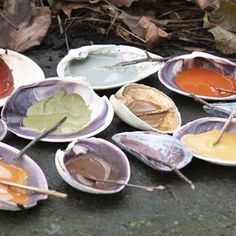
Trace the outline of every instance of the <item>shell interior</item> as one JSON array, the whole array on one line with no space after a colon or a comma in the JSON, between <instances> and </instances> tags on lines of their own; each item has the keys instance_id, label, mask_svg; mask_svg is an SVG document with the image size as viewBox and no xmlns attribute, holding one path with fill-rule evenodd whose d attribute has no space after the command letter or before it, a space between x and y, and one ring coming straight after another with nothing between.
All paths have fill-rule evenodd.
<instances>
[{"instance_id":1,"label":"shell interior","mask_svg":"<svg viewBox=\"0 0 236 236\"><path fill-rule=\"evenodd\" d=\"M160 91L154 88L140 84L132 83L122 87L116 94L111 96L110 100L112 104L117 115L125 122L132 126L142 130L152 130L161 132L166 133L170 133L180 127L181 122L181 118L177 108L172 100L166 95Z\"/></svg>"},{"instance_id":2,"label":"shell interior","mask_svg":"<svg viewBox=\"0 0 236 236\"><path fill-rule=\"evenodd\" d=\"M38 165L30 158L26 155L25 155L19 160L14 160L15 156L20 151L6 144L2 143L0 143L0 155L3 159L3 161L9 164L11 164L21 168L28 172L28 180L27 185L37 187L42 189L46 189L48 188L47 181L44 174ZM20 210L24 208L30 208L36 205L39 200L47 199L47 195L45 195L34 193L28 193L29 198L27 202L23 205L18 205L14 203L7 201L8 202L2 201L0 201L0 209L5 210L10 210L15 211Z\"/></svg>"},{"instance_id":3,"label":"shell interior","mask_svg":"<svg viewBox=\"0 0 236 236\"><path fill-rule=\"evenodd\" d=\"M124 185L120 185L100 182L101 181L92 181L85 176L89 176L105 180L109 180L122 181L126 184L129 180L130 176L130 168L128 160L124 153L118 148L114 145L107 141L99 138L85 138L74 142L70 143L65 151L58 150L56 154L55 160L57 169L62 178L70 185L79 190L91 193L98 194L109 194L118 192L124 188ZM91 154L107 165L109 172L106 176L102 177L96 177L101 175L99 168L97 173L91 168L94 168L94 163L95 159L93 159L91 163L86 155L87 161L86 166L82 164L84 166L76 166L76 162L72 161L77 160L87 154ZM75 166L69 166L72 162ZM92 175L95 173L96 176ZM82 175L82 171L84 171Z\"/></svg>"},{"instance_id":4,"label":"shell interior","mask_svg":"<svg viewBox=\"0 0 236 236\"><path fill-rule=\"evenodd\" d=\"M186 96L190 96L189 93L182 90L176 85L175 78L178 72L189 68L196 67L201 67L209 69L219 73L233 80L234 84L236 79L236 63L233 63L228 60L206 53L200 52L193 52L192 54L184 55L176 57L166 62L164 66L159 70L158 75L160 80L165 86L171 90ZM225 97L216 97L204 96L198 95L199 97L210 100L232 100L236 98L236 95L233 95Z\"/></svg>"}]
</instances>

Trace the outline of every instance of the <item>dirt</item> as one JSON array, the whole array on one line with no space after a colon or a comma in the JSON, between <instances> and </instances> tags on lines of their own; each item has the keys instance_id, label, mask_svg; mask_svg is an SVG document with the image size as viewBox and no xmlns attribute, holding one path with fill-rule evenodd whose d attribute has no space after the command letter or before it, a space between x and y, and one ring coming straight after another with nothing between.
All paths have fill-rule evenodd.
<instances>
[{"instance_id":1,"label":"dirt","mask_svg":"<svg viewBox=\"0 0 236 236\"><path fill-rule=\"evenodd\" d=\"M210 236L220 235L225 236L236 235L236 209L235 192L236 184L235 180L236 174L234 167L227 167L211 164L194 158L190 164L183 169L183 173L193 181L196 187L194 191L174 174L158 172L141 163L132 156L127 154L131 167L131 176L130 183L145 185L166 185L169 190L158 192L149 192L127 187L120 193L113 195L92 195L78 191L66 184L58 174L54 162L54 157L57 149L66 149L67 143L58 144L39 142L27 154L38 163L45 173L50 188L68 193L69 197L65 200L51 197L41 202L34 208L26 211L16 212L0 212L0 236L23 235L94 235L150 235L173 236L205 235ZM64 38L55 26L46 37L42 45L24 53L38 63L44 71L47 77L56 76L56 65L67 52ZM186 97L177 94L168 90L161 85L156 74L140 82L160 89L174 100L182 115L183 124L194 119L207 116L201 105ZM71 34L69 39L70 47L74 48L95 43L106 44L104 43L125 44L125 42L111 36L107 37L94 35L84 31ZM121 121L115 116L110 126L104 131L96 136L111 141L111 135L119 132L136 130ZM29 142L8 132L4 142L20 149ZM183 53L178 48L165 45L154 52L164 56L176 55ZM98 91L99 95L111 96L117 89Z\"/></svg>"}]
</instances>

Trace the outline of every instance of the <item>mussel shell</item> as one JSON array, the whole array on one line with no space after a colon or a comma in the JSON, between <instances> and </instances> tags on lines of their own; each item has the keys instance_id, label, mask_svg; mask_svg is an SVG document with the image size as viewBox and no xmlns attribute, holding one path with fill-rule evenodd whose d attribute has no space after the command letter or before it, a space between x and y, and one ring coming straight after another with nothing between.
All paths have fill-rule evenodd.
<instances>
[{"instance_id":1,"label":"mussel shell","mask_svg":"<svg viewBox=\"0 0 236 236\"><path fill-rule=\"evenodd\" d=\"M123 181L124 183L128 183L130 176L130 167L129 162L125 154L117 147L113 144L103 139L99 138L95 138L85 138L73 141L74 142L70 143L65 151L60 150L60 149L56 151L55 161L57 169L62 178L70 185L75 188L82 191L95 194L109 194L116 193L120 191L124 188L124 185L114 185L118 186L108 190L104 189L100 189L94 188L90 186L87 186L79 182L74 179L66 168L65 163L72 158L74 158L80 154L82 149L82 153L91 152L99 156L105 160L105 161L110 162L115 166L116 166L119 171L119 180Z\"/></svg>"},{"instance_id":2,"label":"mussel shell","mask_svg":"<svg viewBox=\"0 0 236 236\"><path fill-rule=\"evenodd\" d=\"M156 132L148 131L136 131L132 132L125 132L116 134L112 138L120 147L133 155L146 164L154 169L161 171L170 171L172 170L168 167L155 161L155 158L159 160L163 161L174 166L179 169L184 167L191 162L192 158L192 154L191 150L186 147L177 139L172 136Z\"/></svg>"},{"instance_id":3,"label":"mussel shell","mask_svg":"<svg viewBox=\"0 0 236 236\"><path fill-rule=\"evenodd\" d=\"M76 78L66 77L62 79L55 78L47 79L43 81L33 84L27 86L23 86L17 89L9 98L2 110L2 118L6 123L9 131L21 137L28 139L33 139L39 135L38 131L22 126L22 120L26 115L27 109L35 103L59 91L63 88L68 94L76 93L80 95L88 105L92 112L90 123L80 131L74 133L62 134L50 134L46 137L42 139L42 141L53 142L69 142L80 137L90 137L104 130L112 122L114 111L107 97L100 97L96 94L88 83L81 78Z\"/></svg>"},{"instance_id":4,"label":"mussel shell","mask_svg":"<svg viewBox=\"0 0 236 236\"><path fill-rule=\"evenodd\" d=\"M204 105L203 108L210 116L218 117L227 118L233 110L234 109L236 108L236 102L223 102L219 103L211 103L211 106Z\"/></svg>"},{"instance_id":5,"label":"mussel shell","mask_svg":"<svg viewBox=\"0 0 236 236\"><path fill-rule=\"evenodd\" d=\"M236 63L230 62L229 60L206 53L200 52L193 52L193 53L186 55L179 56L167 61L161 69L159 70L158 75L160 81L164 85L169 89L173 91L186 96L191 96L188 92L183 91L182 89L178 87L175 81L176 74L180 71L184 69L195 67L195 66L207 68L213 70L230 78L235 81L236 79ZM203 99L212 100L232 100L236 99L236 95L232 95L225 97L217 97L205 96L197 95Z\"/></svg>"},{"instance_id":6,"label":"mussel shell","mask_svg":"<svg viewBox=\"0 0 236 236\"><path fill-rule=\"evenodd\" d=\"M131 126L136 128L140 130L153 131L157 131L163 133L172 133L176 130L181 126L181 116L174 102L167 95L160 91L155 88L146 85L134 83L131 83L124 86L118 90L116 94L111 96L110 99L116 114L123 121ZM125 95L124 96L125 91L131 91L130 93L130 97L134 97L131 93L133 93L135 97L140 96L140 100L145 100L153 103L157 103L160 106L165 106L170 108L167 118L164 118L162 122L158 128L153 127L137 116L132 112L130 110L124 102L123 102ZM137 92L132 92L133 88L135 91L140 90Z\"/></svg>"},{"instance_id":7,"label":"mussel shell","mask_svg":"<svg viewBox=\"0 0 236 236\"><path fill-rule=\"evenodd\" d=\"M7 127L5 122L1 119L0 120L0 142L3 138L4 140L5 135L6 137L7 131Z\"/></svg>"},{"instance_id":8,"label":"mussel shell","mask_svg":"<svg viewBox=\"0 0 236 236\"><path fill-rule=\"evenodd\" d=\"M6 49L0 49L0 56L8 66L12 72L13 77L14 81L14 89L15 89L23 85L27 85L35 82L43 80L45 76L42 70L34 61L27 57L19 53ZM7 97L0 99L0 106L4 105L7 99Z\"/></svg>"},{"instance_id":9,"label":"mussel shell","mask_svg":"<svg viewBox=\"0 0 236 236\"><path fill-rule=\"evenodd\" d=\"M66 76L66 70L73 59L79 60L83 60L87 58L89 54L100 54L113 55L122 59L121 61L129 61L136 60L142 58L146 58L147 56L145 51L141 49L135 47L122 45L114 45L93 45L85 46L75 49L71 49L68 53L59 63L57 67L57 72L58 76L62 77ZM130 75L130 79L123 81L112 79L109 85L102 83L105 78L97 78L101 83L100 85L94 85L92 81L88 78L87 78L93 88L97 90L111 89L112 88L120 87L125 84L132 82L136 82L149 76L157 72L160 68L163 62L144 62L134 65L137 69L137 75ZM148 54L153 58L161 58L161 57L152 53ZM78 74L79 77L83 74ZM93 68L90 69L93 70Z\"/></svg>"},{"instance_id":10,"label":"mussel shell","mask_svg":"<svg viewBox=\"0 0 236 236\"><path fill-rule=\"evenodd\" d=\"M217 130L221 130L223 127L227 119L223 118L211 117L206 117L204 118L200 118L188 123L175 132L173 136L178 139L180 140L184 135L189 134L198 134L216 129ZM196 153L193 153L195 157L216 164L230 166L234 166L236 165L236 161L227 161L219 159L211 158L206 157ZM227 128L227 132L231 133L236 134L236 119L233 119L230 124Z\"/></svg>"},{"instance_id":11,"label":"mussel shell","mask_svg":"<svg viewBox=\"0 0 236 236\"><path fill-rule=\"evenodd\" d=\"M19 160L14 160L14 159L19 151L15 148L8 145L0 142L0 155L3 159L3 161L9 164L11 164L21 168L28 172L29 177L28 180L27 185L43 189L48 189L47 181L43 172L39 166L29 157L27 155L23 155L23 157ZM33 193L28 193L29 199L26 203L22 205L18 205L12 202L6 201L0 201L0 209L3 210L8 210L15 211L29 208L34 207L37 203L38 201L42 200L47 199L47 195L46 195L35 193L31 192Z\"/></svg>"}]
</instances>

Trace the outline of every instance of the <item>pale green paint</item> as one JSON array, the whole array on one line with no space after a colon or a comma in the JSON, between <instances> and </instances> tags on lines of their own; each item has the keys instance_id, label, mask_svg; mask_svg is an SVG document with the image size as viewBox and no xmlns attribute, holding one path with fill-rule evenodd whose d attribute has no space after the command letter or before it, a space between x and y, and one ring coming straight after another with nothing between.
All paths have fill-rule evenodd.
<instances>
[{"instance_id":1,"label":"pale green paint","mask_svg":"<svg viewBox=\"0 0 236 236\"><path fill-rule=\"evenodd\" d=\"M35 129L41 131L48 129L56 123L65 116L68 117L61 127L57 129L54 133L61 134L72 133L76 132L80 130L87 125L90 120L91 115L91 111L85 103L85 102L81 96L77 94L67 94L65 90L61 90L53 95L46 98L32 105L27 111L27 116L23 120L23 125L29 128Z\"/></svg>"}]
</instances>

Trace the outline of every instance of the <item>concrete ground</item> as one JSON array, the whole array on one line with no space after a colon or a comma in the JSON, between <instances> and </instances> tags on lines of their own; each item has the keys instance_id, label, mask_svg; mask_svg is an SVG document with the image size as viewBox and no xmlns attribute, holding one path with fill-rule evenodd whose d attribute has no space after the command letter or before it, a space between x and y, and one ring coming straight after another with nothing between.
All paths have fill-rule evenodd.
<instances>
[{"instance_id":1,"label":"concrete ground","mask_svg":"<svg viewBox=\"0 0 236 236\"><path fill-rule=\"evenodd\" d=\"M45 173L50 188L65 192L69 195L67 200L50 197L46 200L41 202L34 208L26 211L16 212L0 211L0 236L23 235L84 235L88 236L107 235L130 235L191 236L213 236L217 235L226 236L236 235L236 180L236 172L234 167L227 167L215 165L194 158L190 164L183 169L183 173L193 181L196 187L195 192L174 174L157 172L137 160L132 156L127 154L131 167L131 176L130 183L145 185L166 185L169 190L160 192L146 192L142 190L126 187L122 192L112 195L93 195L81 192L67 185L57 173L54 163L54 157L56 150L66 148L66 143L57 144L40 142L35 145L27 154L38 163ZM174 100L182 115L183 124L194 119L207 116L201 105L191 99L174 93L164 88L158 80L156 74L140 82L157 88L163 91ZM56 75L56 65L65 52L56 49L52 50L38 48L25 53L34 60L44 69L47 77ZM111 136L118 132L135 130L121 121L115 116L110 126L97 136L111 141ZM8 133L3 142L20 149L30 142L12 134ZM106 91L99 91L99 95L112 95L117 89Z\"/></svg>"}]
</instances>

